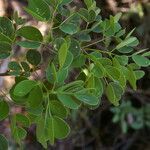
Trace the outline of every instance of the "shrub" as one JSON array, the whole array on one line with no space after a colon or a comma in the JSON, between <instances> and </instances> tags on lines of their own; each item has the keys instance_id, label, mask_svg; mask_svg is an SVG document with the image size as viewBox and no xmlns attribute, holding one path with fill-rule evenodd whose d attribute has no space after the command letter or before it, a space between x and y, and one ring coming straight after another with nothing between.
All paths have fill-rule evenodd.
<instances>
[{"instance_id":1,"label":"shrub","mask_svg":"<svg viewBox=\"0 0 150 150\"><path fill-rule=\"evenodd\" d=\"M63 139L67 137L70 131L70 128L66 121L65 121L72 109L78 109L81 107L87 107L92 109L96 108L100 105L102 95L105 93L108 99L113 105L118 106L121 98L126 88L127 83L136 91L136 81L144 76L144 72L139 68L149 66L150 60L146 57L150 55L150 53L145 50L135 51L135 47L139 44L138 38L132 36L133 30L129 33L124 30L119 23L121 13L111 16L107 19L101 19L100 10L96 5L95 0L84 0L85 8L75 9L70 9L66 6L74 0L28 0L28 7L24 9L35 19L48 25L49 29L47 34L43 36L39 30L33 26L26 25L26 21L15 12L12 21L5 17L0 17L0 58L5 59L9 57L12 59L14 56L12 49L15 44L27 49L24 56L20 56L19 61L10 61L8 67L7 75L15 76L15 83L9 93L12 101L6 101L3 98L0 102L0 120L6 119L9 115L12 136L18 144L26 137L27 133L26 129L32 124L36 124L36 136L38 141L47 149L47 143L54 144L55 139ZM26 113L24 114L19 113L15 114L11 113L9 110L12 103L25 109ZM31 80L30 75L40 69L45 70L45 77L39 79ZM48 64L45 60L42 49L48 46L48 52L51 54L48 56ZM0 145L7 147L6 139L0 134ZM75 70L75 76L70 80L70 73ZM93 36L93 32L97 37Z\"/></svg>"},{"instance_id":2,"label":"shrub","mask_svg":"<svg viewBox=\"0 0 150 150\"><path fill-rule=\"evenodd\" d=\"M150 127L150 105L145 105L140 108L135 108L137 107L132 106L131 101L126 101L128 102L123 101L123 103L118 107L112 107L111 110L114 114L112 120L115 123L119 123L123 133L127 133L128 132L128 128L133 128L131 129L137 130L141 129L145 127Z\"/></svg>"}]
</instances>

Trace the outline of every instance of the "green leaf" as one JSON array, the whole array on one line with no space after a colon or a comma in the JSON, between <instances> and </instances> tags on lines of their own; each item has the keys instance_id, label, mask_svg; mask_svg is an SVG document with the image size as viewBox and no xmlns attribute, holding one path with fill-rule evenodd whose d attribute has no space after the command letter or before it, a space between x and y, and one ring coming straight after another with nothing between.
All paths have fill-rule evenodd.
<instances>
[{"instance_id":1,"label":"green leaf","mask_svg":"<svg viewBox=\"0 0 150 150\"><path fill-rule=\"evenodd\" d=\"M117 13L114 17L114 21L117 22L119 21L122 15L122 13Z\"/></svg>"},{"instance_id":2,"label":"green leaf","mask_svg":"<svg viewBox=\"0 0 150 150\"><path fill-rule=\"evenodd\" d=\"M78 102L77 101L73 96L65 94L59 94L58 92L57 97L60 101L61 101L63 105L71 109L78 109L80 107L80 103Z\"/></svg>"},{"instance_id":3,"label":"green leaf","mask_svg":"<svg viewBox=\"0 0 150 150\"><path fill-rule=\"evenodd\" d=\"M100 58L99 60L100 62L104 67L108 65L112 65L112 63L111 59L107 58Z\"/></svg>"},{"instance_id":4,"label":"green leaf","mask_svg":"<svg viewBox=\"0 0 150 150\"><path fill-rule=\"evenodd\" d=\"M140 66L145 67L149 66L150 64L150 60L147 58L143 56L139 55L133 55L132 58L135 63Z\"/></svg>"},{"instance_id":5,"label":"green leaf","mask_svg":"<svg viewBox=\"0 0 150 150\"><path fill-rule=\"evenodd\" d=\"M121 28L121 27L119 23L114 20L116 19L112 16L111 15L109 20L106 20L106 26L102 27L104 28L104 32L103 30L105 36L114 36L116 32L117 33Z\"/></svg>"},{"instance_id":6,"label":"green leaf","mask_svg":"<svg viewBox=\"0 0 150 150\"><path fill-rule=\"evenodd\" d=\"M17 104L22 105L20 104L25 104L26 102L28 97L26 96L22 97L14 95L14 89L16 85L14 85L10 90L9 92L10 96L14 103L15 102Z\"/></svg>"},{"instance_id":7,"label":"green leaf","mask_svg":"<svg viewBox=\"0 0 150 150\"><path fill-rule=\"evenodd\" d=\"M128 45L128 46L133 47L137 46L139 44L139 40L135 37L132 37L136 39L135 40L129 44Z\"/></svg>"},{"instance_id":8,"label":"green leaf","mask_svg":"<svg viewBox=\"0 0 150 150\"><path fill-rule=\"evenodd\" d=\"M113 105L118 106L119 104L119 100L120 100L123 93L123 91L122 87L118 84L114 82L111 82L107 85L106 90L106 95L108 99Z\"/></svg>"},{"instance_id":9,"label":"green leaf","mask_svg":"<svg viewBox=\"0 0 150 150\"><path fill-rule=\"evenodd\" d=\"M78 57L74 59L71 65L73 68L79 68L83 66L84 65L85 65L86 58L85 55L82 54L78 56Z\"/></svg>"},{"instance_id":10,"label":"green leaf","mask_svg":"<svg viewBox=\"0 0 150 150\"><path fill-rule=\"evenodd\" d=\"M73 56L71 52L68 51L67 56L65 62L63 66L64 69L69 68L73 60Z\"/></svg>"},{"instance_id":11,"label":"green leaf","mask_svg":"<svg viewBox=\"0 0 150 150\"><path fill-rule=\"evenodd\" d=\"M122 56L115 56L116 60L117 59L120 64L121 65L123 65L124 66L128 64L128 56L124 55L120 55Z\"/></svg>"},{"instance_id":12,"label":"green leaf","mask_svg":"<svg viewBox=\"0 0 150 150\"><path fill-rule=\"evenodd\" d=\"M34 108L35 108L39 107L43 100L43 92L41 88L39 87L41 86L36 86L30 91L28 99L29 107Z\"/></svg>"},{"instance_id":13,"label":"green leaf","mask_svg":"<svg viewBox=\"0 0 150 150\"><path fill-rule=\"evenodd\" d=\"M124 90L126 87L126 80L127 82L126 77L124 74L122 70L120 70L120 76L118 80L120 84L123 88Z\"/></svg>"},{"instance_id":14,"label":"green leaf","mask_svg":"<svg viewBox=\"0 0 150 150\"><path fill-rule=\"evenodd\" d=\"M80 54L81 50L80 45L78 41L74 39L73 40L72 38L71 43L69 47L69 48L68 52L69 50L73 55L74 58L77 58Z\"/></svg>"},{"instance_id":15,"label":"green leaf","mask_svg":"<svg viewBox=\"0 0 150 150\"><path fill-rule=\"evenodd\" d=\"M89 54L93 56L97 59L102 59L102 54L100 52L96 51L93 52Z\"/></svg>"},{"instance_id":16,"label":"green leaf","mask_svg":"<svg viewBox=\"0 0 150 150\"><path fill-rule=\"evenodd\" d=\"M93 0L84 0L84 2L86 5L88 9L92 6L93 2Z\"/></svg>"},{"instance_id":17,"label":"green leaf","mask_svg":"<svg viewBox=\"0 0 150 150\"><path fill-rule=\"evenodd\" d=\"M60 37L58 38L56 38L53 43L55 49L58 51L62 45L62 44L66 42L66 40L64 38Z\"/></svg>"},{"instance_id":18,"label":"green leaf","mask_svg":"<svg viewBox=\"0 0 150 150\"><path fill-rule=\"evenodd\" d=\"M36 48L40 47L41 44L39 42L33 41L19 41L21 42L17 42L16 44L22 47L32 49L38 49Z\"/></svg>"},{"instance_id":19,"label":"green leaf","mask_svg":"<svg viewBox=\"0 0 150 150\"><path fill-rule=\"evenodd\" d=\"M60 68L62 68L65 62L67 57L68 47L67 42L64 42L61 46L58 52L58 56Z\"/></svg>"},{"instance_id":20,"label":"green leaf","mask_svg":"<svg viewBox=\"0 0 150 150\"><path fill-rule=\"evenodd\" d=\"M145 52L144 54L141 55L145 57L147 56L150 56L150 51L147 51L149 52Z\"/></svg>"},{"instance_id":21,"label":"green leaf","mask_svg":"<svg viewBox=\"0 0 150 150\"><path fill-rule=\"evenodd\" d=\"M8 150L8 142L6 138L2 135L0 133L0 150Z\"/></svg>"},{"instance_id":22,"label":"green leaf","mask_svg":"<svg viewBox=\"0 0 150 150\"><path fill-rule=\"evenodd\" d=\"M59 91L62 92L66 91L70 91L70 89L79 88L81 87L83 90L83 86L84 82L81 80L78 80L74 81L64 85L56 90L58 90L59 93Z\"/></svg>"},{"instance_id":23,"label":"green leaf","mask_svg":"<svg viewBox=\"0 0 150 150\"><path fill-rule=\"evenodd\" d=\"M95 63L92 69L92 73L96 76L99 77L103 77L104 75L104 68L102 64L101 65L101 60L100 62L98 58L97 60L97 56L93 55L91 55L91 54L87 56ZM100 57L101 57L101 56L100 55Z\"/></svg>"},{"instance_id":24,"label":"green leaf","mask_svg":"<svg viewBox=\"0 0 150 150\"><path fill-rule=\"evenodd\" d=\"M96 14L95 10L90 10L89 13L88 22L94 22L96 18Z\"/></svg>"},{"instance_id":25,"label":"green leaf","mask_svg":"<svg viewBox=\"0 0 150 150\"><path fill-rule=\"evenodd\" d=\"M17 128L18 132L18 137L21 139L25 139L27 135L27 131L24 129L20 127Z\"/></svg>"},{"instance_id":26,"label":"green leaf","mask_svg":"<svg viewBox=\"0 0 150 150\"><path fill-rule=\"evenodd\" d=\"M103 21L101 20L99 21L92 26L91 30L96 33L100 33L104 31L104 26L106 26L106 21Z\"/></svg>"},{"instance_id":27,"label":"green leaf","mask_svg":"<svg viewBox=\"0 0 150 150\"><path fill-rule=\"evenodd\" d=\"M1 100L0 103L0 121L5 119L5 117L6 119L9 113L9 107L7 103L3 100Z\"/></svg>"},{"instance_id":28,"label":"green leaf","mask_svg":"<svg viewBox=\"0 0 150 150\"><path fill-rule=\"evenodd\" d=\"M53 117L54 130L54 134L55 138L59 139L63 139L67 137L70 131L70 128L68 124L62 119L56 116Z\"/></svg>"},{"instance_id":29,"label":"green leaf","mask_svg":"<svg viewBox=\"0 0 150 150\"><path fill-rule=\"evenodd\" d=\"M125 46L129 46L138 39L134 37L129 37L131 38L128 38L124 40L119 44L116 46L116 49L120 49Z\"/></svg>"},{"instance_id":30,"label":"green leaf","mask_svg":"<svg viewBox=\"0 0 150 150\"><path fill-rule=\"evenodd\" d=\"M43 37L40 31L36 28L32 26L24 26L20 28L16 31L16 34L19 36L21 36L27 39L28 40L41 42L43 39Z\"/></svg>"},{"instance_id":31,"label":"green leaf","mask_svg":"<svg viewBox=\"0 0 150 150\"><path fill-rule=\"evenodd\" d=\"M16 122L20 124L24 127L29 127L30 125L30 121L28 117L22 114L16 114Z\"/></svg>"},{"instance_id":32,"label":"green leaf","mask_svg":"<svg viewBox=\"0 0 150 150\"><path fill-rule=\"evenodd\" d=\"M121 30L116 34L116 37L120 37L124 35L125 33L125 29Z\"/></svg>"},{"instance_id":33,"label":"green leaf","mask_svg":"<svg viewBox=\"0 0 150 150\"><path fill-rule=\"evenodd\" d=\"M14 32L15 30L13 25L10 19L9 19L5 17L0 17L0 41L2 42L3 41L8 42L12 42L14 38Z\"/></svg>"},{"instance_id":34,"label":"green leaf","mask_svg":"<svg viewBox=\"0 0 150 150\"><path fill-rule=\"evenodd\" d=\"M90 89L91 88L95 90L91 90L91 93L96 96L99 97L101 97L103 93L103 86L102 82L99 78L95 77L94 76L93 74L88 80L87 87L88 88Z\"/></svg>"},{"instance_id":35,"label":"green leaf","mask_svg":"<svg viewBox=\"0 0 150 150\"><path fill-rule=\"evenodd\" d=\"M14 61L13 61L9 63L8 66L10 70L15 70L18 71L16 70L20 71L22 69L19 63Z\"/></svg>"},{"instance_id":36,"label":"green leaf","mask_svg":"<svg viewBox=\"0 0 150 150\"><path fill-rule=\"evenodd\" d=\"M48 81L48 82L52 83L57 82L57 74L56 69L54 63L50 63L47 68L46 71L46 78Z\"/></svg>"},{"instance_id":37,"label":"green leaf","mask_svg":"<svg viewBox=\"0 0 150 150\"><path fill-rule=\"evenodd\" d=\"M55 138L54 135L54 128L53 117L48 117L46 121L46 125L45 129L46 139L50 141L50 145L51 143L53 146Z\"/></svg>"},{"instance_id":38,"label":"green leaf","mask_svg":"<svg viewBox=\"0 0 150 150\"><path fill-rule=\"evenodd\" d=\"M35 50L30 49L32 50L29 50L26 54L27 61L31 64L37 66L41 61L41 56L40 52L39 52Z\"/></svg>"},{"instance_id":39,"label":"green leaf","mask_svg":"<svg viewBox=\"0 0 150 150\"><path fill-rule=\"evenodd\" d=\"M137 81L138 80L142 78L143 78L143 77L145 74L145 72L141 70L137 70L139 71L134 71Z\"/></svg>"},{"instance_id":40,"label":"green leaf","mask_svg":"<svg viewBox=\"0 0 150 150\"><path fill-rule=\"evenodd\" d=\"M77 25L76 25L72 23L65 23L63 24L59 27L61 31L62 31L67 34L73 35L74 34L78 31L78 29Z\"/></svg>"},{"instance_id":41,"label":"green leaf","mask_svg":"<svg viewBox=\"0 0 150 150\"><path fill-rule=\"evenodd\" d=\"M21 142L21 140L25 139L26 135L27 135L27 131L24 129L20 127L16 127L13 134L15 140L19 143Z\"/></svg>"},{"instance_id":42,"label":"green leaf","mask_svg":"<svg viewBox=\"0 0 150 150\"><path fill-rule=\"evenodd\" d=\"M70 10L65 8L66 7L62 7L62 5L60 5L58 11L63 17L69 17L70 15ZM62 22L61 20L60 22Z\"/></svg>"},{"instance_id":43,"label":"green leaf","mask_svg":"<svg viewBox=\"0 0 150 150\"><path fill-rule=\"evenodd\" d=\"M104 75L104 68L100 63L96 63L92 69L91 71L94 76L97 77L102 78Z\"/></svg>"},{"instance_id":44,"label":"green leaf","mask_svg":"<svg viewBox=\"0 0 150 150\"><path fill-rule=\"evenodd\" d=\"M83 91L87 92L87 88L86 90L82 85L74 85L70 86L67 86L69 87L65 89L66 95L68 91L69 93L70 91L70 93L73 97L73 94L81 91L83 92Z\"/></svg>"},{"instance_id":45,"label":"green leaf","mask_svg":"<svg viewBox=\"0 0 150 150\"><path fill-rule=\"evenodd\" d=\"M119 62L116 58L115 56L112 60L113 64L114 67L120 70L121 66Z\"/></svg>"},{"instance_id":46,"label":"green leaf","mask_svg":"<svg viewBox=\"0 0 150 150\"><path fill-rule=\"evenodd\" d=\"M138 89L137 88L136 81L137 79L135 73L131 67L128 67L127 79L134 90Z\"/></svg>"},{"instance_id":47,"label":"green leaf","mask_svg":"<svg viewBox=\"0 0 150 150\"><path fill-rule=\"evenodd\" d=\"M91 41L91 37L88 33L84 32L79 32L78 34L77 32L75 36L79 41L83 42L81 41L86 42L90 42Z\"/></svg>"},{"instance_id":48,"label":"green leaf","mask_svg":"<svg viewBox=\"0 0 150 150\"><path fill-rule=\"evenodd\" d=\"M87 9L83 8L81 8L78 13L80 17L84 20L89 23L95 21L96 17L96 12L93 10L88 11Z\"/></svg>"},{"instance_id":49,"label":"green leaf","mask_svg":"<svg viewBox=\"0 0 150 150\"><path fill-rule=\"evenodd\" d=\"M83 8L81 8L78 13L82 19L86 21L87 23L89 18L89 13L87 9Z\"/></svg>"},{"instance_id":50,"label":"green leaf","mask_svg":"<svg viewBox=\"0 0 150 150\"><path fill-rule=\"evenodd\" d=\"M33 89L36 84L37 86L37 82L32 80L26 80L19 82L15 87L14 91L14 95L22 97L26 95Z\"/></svg>"},{"instance_id":51,"label":"green leaf","mask_svg":"<svg viewBox=\"0 0 150 150\"><path fill-rule=\"evenodd\" d=\"M101 96L102 96L104 89L104 87L103 80L100 79L95 77L94 82L95 80L95 89L100 97Z\"/></svg>"},{"instance_id":52,"label":"green leaf","mask_svg":"<svg viewBox=\"0 0 150 150\"><path fill-rule=\"evenodd\" d=\"M41 114L42 114L44 110L43 105L41 105L37 108L33 108L29 107L31 108L27 107L26 109L30 115L32 115L37 117L41 116ZM38 118L38 119L39 119L40 118Z\"/></svg>"},{"instance_id":53,"label":"green leaf","mask_svg":"<svg viewBox=\"0 0 150 150\"><path fill-rule=\"evenodd\" d=\"M54 100L52 101L50 101L50 108L52 115L55 115L61 118L66 118L68 113L66 109L62 104L63 103L58 102L60 101Z\"/></svg>"},{"instance_id":54,"label":"green leaf","mask_svg":"<svg viewBox=\"0 0 150 150\"><path fill-rule=\"evenodd\" d=\"M105 70L108 76L111 80L118 80L120 76L120 72L118 68L111 66L107 66L106 65Z\"/></svg>"},{"instance_id":55,"label":"green leaf","mask_svg":"<svg viewBox=\"0 0 150 150\"><path fill-rule=\"evenodd\" d=\"M127 65L132 68L134 70L142 69L141 68L141 67L135 63L131 63Z\"/></svg>"},{"instance_id":56,"label":"green leaf","mask_svg":"<svg viewBox=\"0 0 150 150\"><path fill-rule=\"evenodd\" d=\"M46 150L47 148L47 140L45 132L45 121L43 117L40 117L37 122L36 129L36 137L38 141L38 143L39 141Z\"/></svg>"},{"instance_id":57,"label":"green leaf","mask_svg":"<svg viewBox=\"0 0 150 150\"><path fill-rule=\"evenodd\" d=\"M21 65L25 72L26 72L30 71L30 67L28 63L26 62L21 62Z\"/></svg>"},{"instance_id":58,"label":"green leaf","mask_svg":"<svg viewBox=\"0 0 150 150\"><path fill-rule=\"evenodd\" d=\"M19 64L16 62L10 62L8 65L8 66L10 70L9 74L12 75L17 75L15 76L20 75L22 69L20 65L21 64Z\"/></svg>"},{"instance_id":59,"label":"green leaf","mask_svg":"<svg viewBox=\"0 0 150 150\"><path fill-rule=\"evenodd\" d=\"M63 69L59 69L59 71L57 73L57 82L59 83L63 83L68 76L68 68L61 68Z\"/></svg>"},{"instance_id":60,"label":"green leaf","mask_svg":"<svg viewBox=\"0 0 150 150\"><path fill-rule=\"evenodd\" d=\"M76 98L80 101L85 103L86 104L94 106L98 104L99 100L100 99L91 94L86 93L82 94L78 93L76 94L74 94Z\"/></svg>"},{"instance_id":61,"label":"green leaf","mask_svg":"<svg viewBox=\"0 0 150 150\"><path fill-rule=\"evenodd\" d=\"M24 9L36 19L40 21L47 21L49 20L51 16L50 9L47 3L43 0L28 0L29 2L28 7Z\"/></svg>"},{"instance_id":62,"label":"green leaf","mask_svg":"<svg viewBox=\"0 0 150 150\"><path fill-rule=\"evenodd\" d=\"M117 50L121 53L125 53L123 54L129 53L133 51L133 48L128 46L125 46Z\"/></svg>"},{"instance_id":63,"label":"green leaf","mask_svg":"<svg viewBox=\"0 0 150 150\"><path fill-rule=\"evenodd\" d=\"M10 54L12 49L10 44L6 42L2 42L1 40L0 45L0 59L7 59L5 58L9 57Z\"/></svg>"}]
</instances>

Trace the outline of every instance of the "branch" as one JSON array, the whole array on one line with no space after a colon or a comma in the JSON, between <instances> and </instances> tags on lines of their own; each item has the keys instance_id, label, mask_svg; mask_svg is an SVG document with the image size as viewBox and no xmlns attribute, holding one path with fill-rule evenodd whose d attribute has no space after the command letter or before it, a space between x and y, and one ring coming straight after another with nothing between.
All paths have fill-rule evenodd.
<instances>
[{"instance_id":1,"label":"branch","mask_svg":"<svg viewBox=\"0 0 150 150\"><path fill-rule=\"evenodd\" d=\"M9 71L7 71L3 73L0 73L0 77L6 76L10 76Z\"/></svg>"}]
</instances>

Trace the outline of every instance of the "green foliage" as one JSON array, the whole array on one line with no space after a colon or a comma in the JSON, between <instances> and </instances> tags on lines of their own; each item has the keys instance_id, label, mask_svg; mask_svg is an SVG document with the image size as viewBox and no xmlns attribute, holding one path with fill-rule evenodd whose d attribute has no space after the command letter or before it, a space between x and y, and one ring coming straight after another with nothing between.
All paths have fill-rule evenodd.
<instances>
[{"instance_id":1,"label":"green foliage","mask_svg":"<svg viewBox=\"0 0 150 150\"><path fill-rule=\"evenodd\" d=\"M30 120L24 115L20 114L16 114L16 122L20 124L24 127L29 127L30 125Z\"/></svg>"},{"instance_id":2,"label":"green foliage","mask_svg":"<svg viewBox=\"0 0 150 150\"><path fill-rule=\"evenodd\" d=\"M31 91L28 98L29 107L34 108L38 108L41 103L42 103L43 99L43 92L41 88L39 87L41 86L35 86Z\"/></svg>"},{"instance_id":3,"label":"green foliage","mask_svg":"<svg viewBox=\"0 0 150 150\"><path fill-rule=\"evenodd\" d=\"M1 147L0 145L0 150L7 150L8 148L8 144L7 140L4 136L0 134L0 143Z\"/></svg>"},{"instance_id":4,"label":"green foliage","mask_svg":"<svg viewBox=\"0 0 150 150\"><path fill-rule=\"evenodd\" d=\"M16 31L16 34L19 36L21 36L27 39L27 40L36 41L42 41L43 39L43 37L41 33L37 28L30 26L25 26L23 27L22 27Z\"/></svg>"},{"instance_id":5,"label":"green foliage","mask_svg":"<svg viewBox=\"0 0 150 150\"><path fill-rule=\"evenodd\" d=\"M8 57L9 57L10 54L12 49L10 44L6 42L1 42L0 45L0 59L4 59Z\"/></svg>"},{"instance_id":6,"label":"green foliage","mask_svg":"<svg viewBox=\"0 0 150 150\"><path fill-rule=\"evenodd\" d=\"M26 109L26 115L20 114L9 114L9 106L5 100L0 101L0 120L7 119L5 118L9 115L11 122L11 129L12 135L19 145L26 136L27 132L25 129L34 123L36 126L36 135L37 139L43 146L46 149L49 143L53 145L56 139L63 139L67 137L70 131L70 128L66 121L69 112L75 109L80 109L81 107L96 108L100 105L103 94L105 94L111 104L118 106L121 98L128 84L135 90L137 89L136 82L143 77L145 73L141 69L141 67L147 67L150 65L149 54L146 50L134 51L139 42L137 38L132 36L133 30L129 33L126 33L122 28L119 22L122 13L119 13L103 20L100 14L100 9L96 6L96 2L93 0L84 0L86 8L80 8L76 10L69 9L65 6L72 2L72 0L28 0L28 7L24 9L35 19L46 23L49 27L48 33L43 36L38 28L31 26L27 26L25 21L15 12L12 21L5 17L0 17L0 59L13 58L13 53L12 49L16 44L26 49L24 56L17 61L10 61L8 67L8 74L15 77L15 83L12 87L9 94L14 105L18 105ZM45 76L39 79L39 78L31 80L32 71L38 76L37 70L39 69L44 70ZM48 49L50 53L45 62L44 49ZM93 33L99 34L100 39L93 39ZM72 72L76 72L72 79L69 77ZM5 139L0 137L4 145L5 147ZM100 45L101 49L97 47Z\"/></svg>"},{"instance_id":7,"label":"green foliage","mask_svg":"<svg viewBox=\"0 0 150 150\"><path fill-rule=\"evenodd\" d=\"M150 65L150 63L149 59L143 56L139 55L133 55L132 58L135 63L140 66L146 67Z\"/></svg>"},{"instance_id":8,"label":"green foliage","mask_svg":"<svg viewBox=\"0 0 150 150\"><path fill-rule=\"evenodd\" d=\"M51 15L50 10L48 5L45 1L41 0L43 1L39 0L29 0L28 8L25 8L26 11L30 14L36 19L40 21L47 21L49 20Z\"/></svg>"},{"instance_id":9,"label":"green foliage","mask_svg":"<svg viewBox=\"0 0 150 150\"><path fill-rule=\"evenodd\" d=\"M38 51L34 50L29 50L26 54L26 58L29 63L36 66L41 62L41 55Z\"/></svg>"},{"instance_id":10,"label":"green foliage","mask_svg":"<svg viewBox=\"0 0 150 150\"><path fill-rule=\"evenodd\" d=\"M136 108L133 106L132 105L130 101L126 101L128 102L123 102L119 107L115 107L111 108L111 111L114 113L112 121L115 123L120 123L120 127L121 127L123 133L127 133L128 129L131 128L135 130L138 130L144 127L145 126L150 127L150 116L149 118L150 112L150 105L146 105L140 108Z\"/></svg>"},{"instance_id":11,"label":"green foliage","mask_svg":"<svg viewBox=\"0 0 150 150\"><path fill-rule=\"evenodd\" d=\"M67 57L68 46L66 40L61 46L58 53L58 56L60 68L62 68L63 67Z\"/></svg>"},{"instance_id":12,"label":"green foliage","mask_svg":"<svg viewBox=\"0 0 150 150\"><path fill-rule=\"evenodd\" d=\"M36 81L30 80L24 80L20 82L15 86L14 93L14 95L22 97L27 95L34 87L35 86L37 85Z\"/></svg>"},{"instance_id":13,"label":"green foliage","mask_svg":"<svg viewBox=\"0 0 150 150\"><path fill-rule=\"evenodd\" d=\"M0 117L0 121L6 118L7 118L7 117L9 113L9 107L7 103L5 101L1 100L0 103L0 111L1 109Z\"/></svg>"},{"instance_id":14,"label":"green foliage","mask_svg":"<svg viewBox=\"0 0 150 150\"><path fill-rule=\"evenodd\" d=\"M121 86L114 82L110 82L106 88L106 96L107 96L109 101L116 106L120 105L119 104L119 100L120 100L123 93L123 90Z\"/></svg>"},{"instance_id":15,"label":"green foliage","mask_svg":"<svg viewBox=\"0 0 150 150\"><path fill-rule=\"evenodd\" d=\"M71 23L65 23L61 25L60 28L63 32L71 35L75 34L77 32L78 28L75 24Z\"/></svg>"},{"instance_id":16,"label":"green foliage","mask_svg":"<svg viewBox=\"0 0 150 150\"><path fill-rule=\"evenodd\" d=\"M38 49L36 48L40 47L40 43L35 41L21 41L15 44L20 45L18 46L26 48L31 49Z\"/></svg>"},{"instance_id":17,"label":"green foliage","mask_svg":"<svg viewBox=\"0 0 150 150\"><path fill-rule=\"evenodd\" d=\"M15 32L14 26L13 25L11 21L12 20L7 19L9 18L4 17L0 17L0 40L4 42L9 42L7 43L12 42L13 42L15 34L14 32Z\"/></svg>"}]
</instances>

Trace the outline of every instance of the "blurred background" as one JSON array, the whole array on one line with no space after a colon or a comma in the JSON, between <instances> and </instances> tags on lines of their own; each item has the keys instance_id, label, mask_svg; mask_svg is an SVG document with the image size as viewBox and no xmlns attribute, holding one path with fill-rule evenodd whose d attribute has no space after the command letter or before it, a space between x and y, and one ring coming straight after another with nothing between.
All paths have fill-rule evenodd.
<instances>
[{"instance_id":1,"label":"blurred background","mask_svg":"<svg viewBox=\"0 0 150 150\"><path fill-rule=\"evenodd\" d=\"M150 150L150 68L142 68L146 73L143 79L138 81L138 91L133 91L127 88L126 92L122 98L121 106L117 107L114 107L108 102L104 95L101 106L95 110L88 110L84 108L78 111L72 112L69 120L68 121L71 126L71 132L70 136L66 139L62 141L57 141L53 147L49 146L49 150ZM103 18L108 17L110 15L114 15L118 12L122 12L123 14L121 21L122 26L128 31L129 31L136 27L136 29L134 33L138 38L140 40L140 44L137 49L150 48L150 0L97 0L97 4L101 9L101 14ZM25 18L28 22L28 24L36 25L44 33L47 28L43 23L38 23L31 18L31 16L27 15L23 9L23 7L27 5L27 0L0 0L0 16L6 16L11 18L14 10L18 11L19 15ZM24 143L24 150L43 150L42 146L36 142L35 132L35 128L33 125L28 131L28 135ZM15 143L10 136L10 132L8 120L4 120L6 121L0 122L0 133L4 133L8 137L10 145L10 150L17 150L19 149ZM0 84L1 96L9 96L7 94L9 90L13 83L13 77L6 77L0 76ZM0 60L0 74L7 70L7 66L9 59L4 60ZM72 7L78 8L84 6L83 1L81 0L73 0ZM14 47L16 54L21 50L17 47ZM24 111L19 108L15 108L15 112L19 112Z\"/></svg>"}]
</instances>

